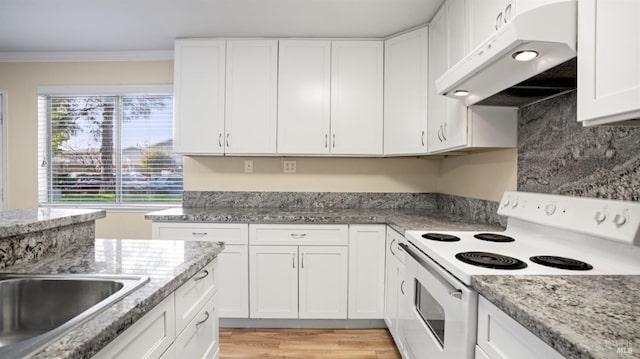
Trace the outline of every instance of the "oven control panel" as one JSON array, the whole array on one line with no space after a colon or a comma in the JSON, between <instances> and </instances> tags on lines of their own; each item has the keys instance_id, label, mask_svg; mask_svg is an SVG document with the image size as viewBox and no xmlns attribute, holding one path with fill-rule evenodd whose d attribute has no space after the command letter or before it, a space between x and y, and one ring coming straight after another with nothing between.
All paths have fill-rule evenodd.
<instances>
[{"instance_id":1,"label":"oven control panel","mask_svg":"<svg viewBox=\"0 0 640 359\"><path fill-rule=\"evenodd\" d=\"M640 246L640 203L635 202L565 196L523 192L505 192L499 205L498 214L526 221L587 234L621 242Z\"/></svg>"}]
</instances>

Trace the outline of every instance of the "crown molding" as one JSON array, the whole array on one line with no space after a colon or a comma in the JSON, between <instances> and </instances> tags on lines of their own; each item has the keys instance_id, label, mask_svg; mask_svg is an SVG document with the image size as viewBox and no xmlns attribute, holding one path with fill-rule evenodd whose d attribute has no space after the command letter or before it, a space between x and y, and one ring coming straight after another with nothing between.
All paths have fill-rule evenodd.
<instances>
[{"instance_id":1,"label":"crown molding","mask_svg":"<svg viewBox=\"0 0 640 359\"><path fill-rule=\"evenodd\" d=\"M109 51L87 52L0 52L0 62L78 62L101 61L160 61L173 60L174 54L173 50L163 51Z\"/></svg>"}]
</instances>

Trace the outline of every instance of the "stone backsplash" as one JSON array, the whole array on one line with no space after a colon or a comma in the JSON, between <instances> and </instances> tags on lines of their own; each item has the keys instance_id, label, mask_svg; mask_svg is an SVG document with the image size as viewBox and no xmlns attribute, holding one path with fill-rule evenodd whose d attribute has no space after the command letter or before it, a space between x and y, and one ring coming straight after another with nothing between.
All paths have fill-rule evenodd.
<instances>
[{"instance_id":1,"label":"stone backsplash","mask_svg":"<svg viewBox=\"0 0 640 359\"><path fill-rule=\"evenodd\" d=\"M640 201L640 127L584 127L576 121L576 91L521 108L518 125L518 191L547 193L565 195L635 201Z\"/></svg>"}]
</instances>

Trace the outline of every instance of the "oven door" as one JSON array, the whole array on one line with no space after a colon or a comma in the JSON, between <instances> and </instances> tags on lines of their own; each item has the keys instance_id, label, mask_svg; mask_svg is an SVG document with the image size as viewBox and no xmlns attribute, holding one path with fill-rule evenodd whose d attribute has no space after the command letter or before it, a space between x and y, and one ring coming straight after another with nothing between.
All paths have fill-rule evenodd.
<instances>
[{"instance_id":1,"label":"oven door","mask_svg":"<svg viewBox=\"0 0 640 359\"><path fill-rule=\"evenodd\" d=\"M408 255L406 259L406 291L403 315L401 319L400 329L406 345L408 353L415 359L425 358L432 359L446 358L467 359L473 359L476 340L477 320L477 293L471 290L461 283L418 249L411 245L402 245Z\"/></svg>"}]
</instances>

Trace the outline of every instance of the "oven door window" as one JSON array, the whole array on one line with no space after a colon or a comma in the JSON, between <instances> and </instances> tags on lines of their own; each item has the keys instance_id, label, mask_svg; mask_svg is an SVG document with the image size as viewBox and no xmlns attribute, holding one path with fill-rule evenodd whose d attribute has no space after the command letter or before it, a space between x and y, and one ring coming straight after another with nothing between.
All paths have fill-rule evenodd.
<instances>
[{"instance_id":1,"label":"oven door window","mask_svg":"<svg viewBox=\"0 0 640 359\"><path fill-rule=\"evenodd\" d=\"M415 307L424 322L434 335L438 341L442 348L445 338L445 313L443 308L419 281L415 280L416 286Z\"/></svg>"}]
</instances>

